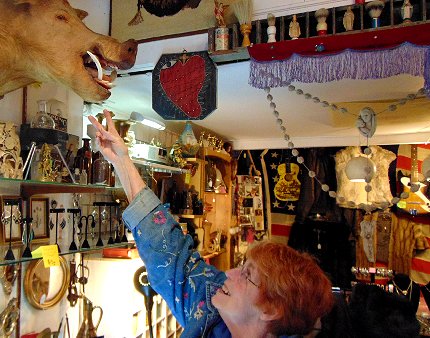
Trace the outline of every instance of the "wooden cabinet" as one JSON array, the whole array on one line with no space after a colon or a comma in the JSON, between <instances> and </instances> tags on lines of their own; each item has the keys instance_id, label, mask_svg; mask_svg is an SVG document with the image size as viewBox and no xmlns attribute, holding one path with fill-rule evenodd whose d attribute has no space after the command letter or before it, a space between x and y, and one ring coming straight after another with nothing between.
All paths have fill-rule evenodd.
<instances>
[{"instance_id":1,"label":"wooden cabinet","mask_svg":"<svg viewBox=\"0 0 430 338\"><path fill-rule=\"evenodd\" d=\"M199 228L204 230L204 243L212 242L209 248L207 244L201 252L202 256L210 263L214 265L219 269L224 271L230 269L232 263L230 256L230 229L232 222L232 192L231 169L231 158L227 153L215 150L212 148L204 148L199 151L199 156L195 158L189 158L188 161L190 170L185 174L181 175L181 181L178 186L186 190L191 190L197 192L199 197L204 202L205 208L204 215L178 215L180 219L186 219L193 218L194 224ZM207 184L208 176L208 170L211 163L214 163L218 174L218 182L220 175L225 188L218 191L210 191ZM216 240L215 238L218 231L221 233L221 247L219 248L213 245ZM206 226L207 222L211 223L210 227Z\"/></svg>"}]
</instances>

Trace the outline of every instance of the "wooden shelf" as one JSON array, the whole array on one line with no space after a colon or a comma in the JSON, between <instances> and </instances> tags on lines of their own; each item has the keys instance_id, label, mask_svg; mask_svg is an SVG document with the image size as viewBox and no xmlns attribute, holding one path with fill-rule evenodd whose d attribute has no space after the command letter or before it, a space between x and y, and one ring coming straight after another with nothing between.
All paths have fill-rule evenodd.
<instances>
[{"instance_id":1,"label":"wooden shelf","mask_svg":"<svg viewBox=\"0 0 430 338\"><path fill-rule=\"evenodd\" d=\"M205 148L204 151L204 156L207 157L220 159L228 163L232 162L231 161L231 156L228 154L224 152L216 150L212 148Z\"/></svg>"}]
</instances>

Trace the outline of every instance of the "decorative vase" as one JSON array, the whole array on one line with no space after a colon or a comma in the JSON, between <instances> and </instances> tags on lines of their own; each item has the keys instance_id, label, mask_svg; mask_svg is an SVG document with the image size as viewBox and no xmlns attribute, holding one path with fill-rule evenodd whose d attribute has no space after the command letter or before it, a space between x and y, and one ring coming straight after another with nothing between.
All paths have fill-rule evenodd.
<instances>
[{"instance_id":1,"label":"decorative vase","mask_svg":"<svg viewBox=\"0 0 430 338\"><path fill-rule=\"evenodd\" d=\"M372 19L372 28L376 28L380 27L380 16L385 5L383 1L379 0L375 0L370 2L366 4L366 8L369 12L369 14Z\"/></svg>"},{"instance_id":2,"label":"decorative vase","mask_svg":"<svg viewBox=\"0 0 430 338\"><path fill-rule=\"evenodd\" d=\"M16 131L16 125L11 122L0 122L0 177L18 179L22 179L23 175L23 161L20 156L21 150L20 140L18 135Z\"/></svg>"},{"instance_id":3,"label":"decorative vase","mask_svg":"<svg viewBox=\"0 0 430 338\"><path fill-rule=\"evenodd\" d=\"M327 25L326 20L329 14L329 12L327 9L323 8L319 9L315 12L315 19L316 17L318 23L316 27L316 28L318 35L322 36L323 35L327 35Z\"/></svg>"},{"instance_id":4,"label":"decorative vase","mask_svg":"<svg viewBox=\"0 0 430 338\"><path fill-rule=\"evenodd\" d=\"M191 123L187 121L185 125L185 127L178 140L180 145L182 149L182 153L183 157L194 157L197 153L200 147L200 146L197 139L194 134Z\"/></svg>"}]
</instances>

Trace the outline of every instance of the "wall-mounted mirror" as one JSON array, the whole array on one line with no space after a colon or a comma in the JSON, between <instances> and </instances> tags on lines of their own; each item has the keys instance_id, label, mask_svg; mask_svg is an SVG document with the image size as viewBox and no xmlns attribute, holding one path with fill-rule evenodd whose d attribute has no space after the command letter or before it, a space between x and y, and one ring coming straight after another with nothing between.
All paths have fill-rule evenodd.
<instances>
[{"instance_id":1,"label":"wall-mounted mirror","mask_svg":"<svg viewBox=\"0 0 430 338\"><path fill-rule=\"evenodd\" d=\"M38 309L46 309L58 303L64 295L68 286L70 275L66 260L60 256L60 266L45 268L44 265L43 260L37 260L30 262L25 273L24 286L25 294L29 303L34 307Z\"/></svg>"}]
</instances>

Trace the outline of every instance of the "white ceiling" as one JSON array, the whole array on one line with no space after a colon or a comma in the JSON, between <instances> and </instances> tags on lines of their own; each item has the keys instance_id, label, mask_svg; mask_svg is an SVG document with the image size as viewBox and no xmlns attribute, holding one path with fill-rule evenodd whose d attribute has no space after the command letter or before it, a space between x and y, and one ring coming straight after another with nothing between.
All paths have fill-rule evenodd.
<instances>
[{"instance_id":1,"label":"white ceiling","mask_svg":"<svg viewBox=\"0 0 430 338\"><path fill-rule=\"evenodd\" d=\"M392 101L401 99L412 93L416 93L423 85L423 79L406 75L402 75L393 78L367 81L347 80L323 84L293 84L298 88L331 103L348 102L358 102L347 106L351 114L345 114L326 108L290 91L286 88L275 88L271 90L275 103L289 135L296 147L359 145L366 142L355 127L355 121L361 107L370 106L378 113L386 109ZM249 149L282 148L287 145L273 115L264 91L248 86L249 61L218 66L218 108L204 120L192 122L196 125L208 129L228 140L232 141L235 149ZM426 142L430 136L430 117L425 116L430 107L429 99L411 100L394 112L386 111L378 115L376 132L370 142L376 144ZM162 119L151 107L151 95L152 77L151 72L144 74L118 78L107 105L115 111L126 115L133 111L141 112L149 117ZM182 130L184 122L175 122L165 121L168 128L177 132ZM375 100L389 100L378 104L366 102Z\"/></svg>"}]
</instances>

